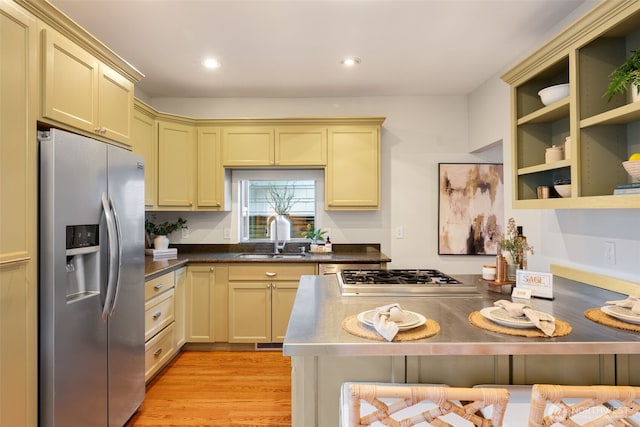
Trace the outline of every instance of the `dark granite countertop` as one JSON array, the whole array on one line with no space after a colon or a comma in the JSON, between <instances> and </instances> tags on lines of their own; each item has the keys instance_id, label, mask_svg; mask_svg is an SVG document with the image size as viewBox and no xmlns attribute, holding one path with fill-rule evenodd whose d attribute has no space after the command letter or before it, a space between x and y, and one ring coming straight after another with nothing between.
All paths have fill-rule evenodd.
<instances>
[{"instance_id":1,"label":"dark granite countertop","mask_svg":"<svg viewBox=\"0 0 640 427\"><path fill-rule=\"evenodd\" d=\"M333 244L333 253L308 253L308 244L287 244L286 253L295 254L300 254L299 247L305 246L305 256L300 258L274 258L256 259L239 257L238 254L259 253L271 253L274 245L267 243L251 244L171 245L178 249L178 258L171 260L155 260L150 256L145 257L145 279L148 280L177 269L189 263L250 263L261 262L312 263L316 264L329 263L383 263L392 262L390 258L380 251L380 244Z\"/></svg>"}]
</instances>

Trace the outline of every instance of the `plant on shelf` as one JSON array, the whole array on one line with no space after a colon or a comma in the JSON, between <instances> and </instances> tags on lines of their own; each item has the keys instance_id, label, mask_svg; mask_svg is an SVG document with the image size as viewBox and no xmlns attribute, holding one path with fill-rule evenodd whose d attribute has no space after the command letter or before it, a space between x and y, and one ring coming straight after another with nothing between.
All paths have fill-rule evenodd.
<instances>
[{"instance_id":1,"label":"plant on shelf","mask_svg":"<svg viewBox=\"0 0 640 427\"><path fill-rule=\"evenodd\" d=\"M186 223L187 221L180 217L176 222L170 222L166 221L162 223L157 224L148 220L145 220L145 228L147 232L151 235L156 236L167 236L173 232L181 229L186 228ZM151 216L155 221L156 217Z\"/></svg>"},{"instance_id":2,"label":"plant on shelf","mask_svg":"<svg viewBox=\"0 0 640 427\"><path fill-rule=\"evenodd\" d=\"M527 252L533 255L533 247L528 244L526 240L522 238L518 232L518 228L514 219L515 218L509 218L505 235L502 236L498 239L499 251L505 251L509 253L511 257L511 263L517 264L521 267L523 255Z\"/></svg>"},{"instance_id":3,"label":"plant on shelf","mask_svg":"<svg viewBox=\"0 0 640 427\"><path fill-rule=\"evenodd\" d=\"M326 231L319 228L315 229L311 224L307 224L306 229L306 230L301 233L302 237L312 240L312 243L316 244L318 240L324 241L324 236L326 233Z\"/></svg>"},{"instance_id":4,"label":"plant on shelf","mask_svg":"<svg viewBox=\"0 0 640 427\"><path fill-rule=\"evenodd\" d=\"M622 64L609 75L609 85L605 93L609 102L617 93L624 93L628 90L630 85L633 85L639 96L640 94L640 49L631 51L631 56L625 60Z\"/></svg>"}]
</instances>

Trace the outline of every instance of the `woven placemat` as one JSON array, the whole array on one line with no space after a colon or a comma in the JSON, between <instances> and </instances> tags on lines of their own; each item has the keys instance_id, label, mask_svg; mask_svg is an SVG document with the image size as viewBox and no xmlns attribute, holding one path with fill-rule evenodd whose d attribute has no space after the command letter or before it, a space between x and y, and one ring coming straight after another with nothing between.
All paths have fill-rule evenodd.
<instances>
[{"instance_id":1,"label":"woven placemat","mask_svg":"<svg viewBox=\"0 0 640 427\"><path fill-rule=\"evenodd\" d=\"M416 340L430 337L436 335L440 330L440 325L434 320L428 318L424 325L404 331L399 331L397 335L394 337L393 342L398 342ZM342 321L342 328L349 333L358 337L380 341L387 341L373 327L363 324L357 319L357 315L350 315Z\"/></svg>"},{"instance_id":2,"label":"woven placemat","mask_svg":"<svg viewBox=\"0 0 640 427\"><path fill-rule=\"evenodd\" d=\"M489 331L501 333L509 335L529 337L541 337L546 338L549 337L537 328L524 329L518 328L511 328L496 324L485 317L478 311L474 311L469 315L468 319L471 324L475 326ZM555 318L555 330L552 337L558 337L568 335L573 330L570 324L564 321Z\"/></svg>"},{"instance_id":3,"label":"woven placemat","mask_svg":"<svg viewBox=\"0 0 640 427\"><path fill-rule=\"evenodd\" d=\"M604 325L624 330L632 331L636 332L640 332L640 325L638 325L622 321L615 318L606 314L599 308L592 308L588 309L584 312L584 316L593 321Z\"/></svg>"}]
</instances>

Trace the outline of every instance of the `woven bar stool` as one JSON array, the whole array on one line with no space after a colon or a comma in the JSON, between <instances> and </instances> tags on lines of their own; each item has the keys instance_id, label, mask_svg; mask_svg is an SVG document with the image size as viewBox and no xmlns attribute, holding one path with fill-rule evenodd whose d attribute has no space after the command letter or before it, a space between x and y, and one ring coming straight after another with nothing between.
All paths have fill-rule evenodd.
<instances>
[{"instance_id":1,"label":"woven bar stool","mask_svg":"<svg viewBox=\"0 0 640 427\"><path fill-rule=\"evenodd\" d=\"M587 426L591 427L604 426L626 427L640 425L640 387L622 386L568 386L541 384L533 385L531 393L531 405L529 415L529 427L560 425L565 426ZM584 423L579 423L579 418L585 418Z\"/></svg>"},{"instance_id":2,"label":"woven bar stool","mask_svg":"<svg viewBox=\"0 0 640 427\"><path fill-rule=\"evenodd\" d=\"M395 384L343 383L341 395L341 427L390 426L405 427L419 425L441 427L447 426L462 427L485 426L502 426L502 419L510 396L505 388L466 388L415 384L411 385ZM492 415L489 419L481 414L479 410L492 406Z\"/></svg>"},{"instance_id":3,"label":"woven bar stool","mask_svg":"<svg viewBox=\"0 0 640 427\"><path fill-rule=\"evenodd\" d=\"M640 387L595 385L591 386L577 386L538 384L532 386L522 385L495 385L490 384L475 386L475 388L496 387L505 387L509 392L510 398L503 420L503 427L540 427L544 426L595 427L604 426L625 427L640 426ZM484 416L491 417L491 408L481 410Z\"/></svg>"}]
</instances>

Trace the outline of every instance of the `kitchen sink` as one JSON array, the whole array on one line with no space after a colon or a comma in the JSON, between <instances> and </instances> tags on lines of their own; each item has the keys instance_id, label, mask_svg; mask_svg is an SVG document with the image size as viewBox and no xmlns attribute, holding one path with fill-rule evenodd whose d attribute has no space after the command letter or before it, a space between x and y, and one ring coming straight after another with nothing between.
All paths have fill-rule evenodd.
<instances>
[{"instance_id":1,"label":"kitchen sink","mask_svg":"<svg viewBox=\"0 0 640 427\"><path fill-rule=\"evenodd\" d=\"M236 255L238 258L251 259L305 259L305 254L299 253L281 253L277 254L269 253L268 254L264 253L244 253Z\"/></svg>"}]
</instances>

